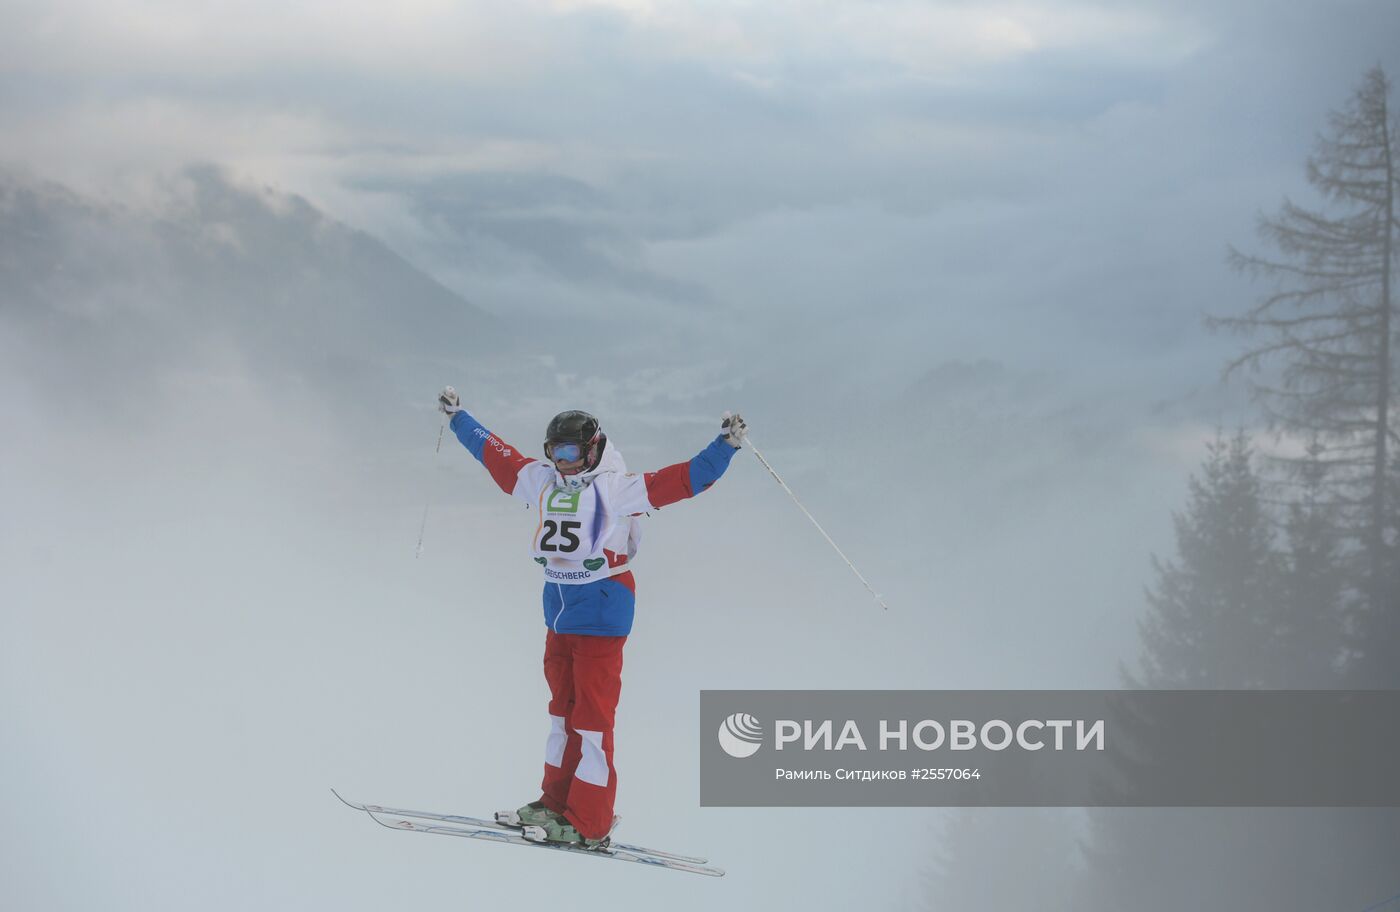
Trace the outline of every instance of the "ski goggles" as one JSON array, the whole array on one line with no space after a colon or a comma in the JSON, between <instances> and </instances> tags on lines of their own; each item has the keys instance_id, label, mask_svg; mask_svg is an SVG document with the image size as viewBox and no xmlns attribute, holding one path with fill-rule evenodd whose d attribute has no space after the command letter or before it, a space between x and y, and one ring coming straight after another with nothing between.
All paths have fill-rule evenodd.
<instances>
[{"instance_id":1,"label":"ski goggles","mask_svg":"<svg viewBox=\"0 0 1400 912\"><path fill-rule=\"evenodd\" d=\"M573 462L582 458L584 452L582 445L575 443L552 443L546 445L546 455L553 461Z\"/></svg>"}]
</instances>

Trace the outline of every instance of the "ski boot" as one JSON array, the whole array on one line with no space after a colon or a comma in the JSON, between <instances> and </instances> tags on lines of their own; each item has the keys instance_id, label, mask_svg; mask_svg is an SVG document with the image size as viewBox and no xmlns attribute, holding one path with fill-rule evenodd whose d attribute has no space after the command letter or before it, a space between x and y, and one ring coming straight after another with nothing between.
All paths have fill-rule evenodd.
<instances>
[{"instance_id":1,"label":"ski boot","mask_svg":"<svg viewBox=\"0 0 1400 912\"><path fill-rule=\"evenodd\" d=\"M506 826L514 827L541 826L561 818L545 806L542 801L537 800L529 803L513 811L497 811L494 816L497 823Z\"/></svg>"},{"instance_id":2,"label":"ski boot","mask_svg":"<svg viewBox=\"0 0 1400 912\"><path fill-rule=\"evenodd\" d=\"M614 817L612 829L604 837L597 839L584 838L569 821L561 816L556 816L545 824L524 826L522 835L526 839L533 842L574 846L592 851L607 851L610 846L612 830L616 828L619 818Z\"/></svg>"}]
</instances>

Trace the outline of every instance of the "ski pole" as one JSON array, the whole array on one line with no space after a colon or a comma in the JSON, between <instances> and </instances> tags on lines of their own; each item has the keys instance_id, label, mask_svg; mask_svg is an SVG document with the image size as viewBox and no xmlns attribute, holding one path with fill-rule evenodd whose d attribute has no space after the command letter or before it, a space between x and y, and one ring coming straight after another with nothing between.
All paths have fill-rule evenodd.
<instances>
[{"instance_id":1,"label":"ski pole","mask_svg":"<svg viewBox=\"0 0 1400 912\"><path fill-rule=\"evenodd\" d=\"M429 500L425 505L420 525L420 532L415 553L415 560L421 556L423 546L423 542L430 502ZM440 453L441 444L444 434L446 423L446 416L441 423L435 451L435 456Z\"/></svg>"},{"instance_id":2,"label":"ski pole","mask_svg":"<svg viewBox=\"0 0 1400 912\"><path fill-rule=\"evenodd\" d=\"M745 437L744 442L751 450L763 466L791 498L809 520L844 561L882 608L888 611L888 606L880 595L871 585L797 497L791 489L776 472L752 441Z\"/></svg>"}]
</instances>

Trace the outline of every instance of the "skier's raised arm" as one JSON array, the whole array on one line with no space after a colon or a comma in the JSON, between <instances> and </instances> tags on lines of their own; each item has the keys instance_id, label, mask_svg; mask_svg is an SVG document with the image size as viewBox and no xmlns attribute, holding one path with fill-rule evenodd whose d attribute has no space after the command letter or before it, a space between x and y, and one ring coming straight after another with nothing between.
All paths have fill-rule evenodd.
<instances>
[{"instance_id":1,"label":"skier's raised arm","mask_svg":"<svg viewBox=\"0 0 1400 912\"><path fill-rule=\"evenodd\" d=\"M693 497L709 488L724 474L734 454L743 444L747 431L743 417L726 412L723 417L720 434L703 450L689 461L675 464L644 475L626 475L618 477L613 481L608 500L613 511L625 515L645 512Z\"/></svg>"},{"instance_id":2,"label":"skier's raised arm","mask_svg":"<svg viewBox=\"0 0 1400 912\"><path fill-rule=\"evenodd\" d=\"M460 398L453 387L447 386L439 396L439 409L450 416L450 427L461 443L480 461L503 491L533 504L542 488L553 480L553 469L537 460L523 455L514 447L492 434L460 405Z\"/></svg>"}]
</instances>

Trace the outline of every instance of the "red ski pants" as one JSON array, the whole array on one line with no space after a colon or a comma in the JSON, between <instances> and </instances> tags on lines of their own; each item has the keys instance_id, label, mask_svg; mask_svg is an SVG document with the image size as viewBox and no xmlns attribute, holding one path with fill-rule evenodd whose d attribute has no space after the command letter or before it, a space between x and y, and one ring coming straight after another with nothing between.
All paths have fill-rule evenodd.
<instances>
[{"instance_id":1,"label":"red ski pants","mask_svg":"<svg viewBox=\"0 0 1400 912\"><path fill-rule=\"evenodd\" d=\"M551 629L547 634L544 658L544 671L551 693L548 711L551 718L551 730L547 740L541 799L547 808L566 817L584 837L598 839L611 830L617 783L613 759L613 728L620 692L625 636L612 637L554 633Z\"/></svg>"}]
</instances>

